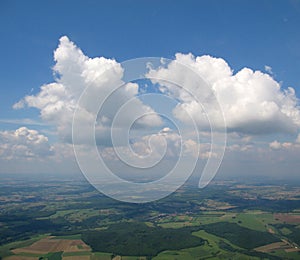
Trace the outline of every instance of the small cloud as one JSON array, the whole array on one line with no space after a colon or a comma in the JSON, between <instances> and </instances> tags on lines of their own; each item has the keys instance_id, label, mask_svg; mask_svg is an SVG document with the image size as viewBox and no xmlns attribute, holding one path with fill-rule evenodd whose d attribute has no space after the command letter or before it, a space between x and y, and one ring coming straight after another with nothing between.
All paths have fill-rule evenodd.
<instances>
[{"instance_id":1,"label":"small cloud","mask_svg":"<svg viewBox=\"0 0 300 260\"><path fill-rule=\"evenodd\" d=\"M24 108L25 104L24 100L23 99L19 101L13 105L13 109L15 109L15 110Z\"/></svg>"},{"instance_id":2,"label":"small cloud","mask_svg":"<svg viewBox=\"0 0 300 260\"><path fill-rule=\"evenodd\" d=\"M274 150L277 150L281 148L282 147L281 143L276 140L272 142L269 144L269 147Z\"/></svg>"},{"instance_id":3,"label":"small cloud","mask_svg":"<svg viewBox=\"0 0 300 260\"><path fill-rule=\"evenodd\" d=\"M273 75L272 67L267 65L264 66L265 71L271 75Z\"/></svg>"},{"instance_id":4,"label":"small cloud","mask_svg":"<svg viewBox=\"0 0 300 260\"><path fill-rule=\"evenodd\" d=\"M162 134L167 134L173 131L168 127L166 127L164 128L159 132Z\"/></svg>"},{"instance_id":5,"label":"small cloud","mask_svg":"<svg viewBox=\"0 0 300 260\"><path fill-rule=\"evenodd\" d=\"M296 148L299 146L297 145L296 145L290 142L285 142L281 143L276 140L274 141L273 142L269 144L269 147L274 150L285 149L291 149Z\"/></svg>"}]
</instances>

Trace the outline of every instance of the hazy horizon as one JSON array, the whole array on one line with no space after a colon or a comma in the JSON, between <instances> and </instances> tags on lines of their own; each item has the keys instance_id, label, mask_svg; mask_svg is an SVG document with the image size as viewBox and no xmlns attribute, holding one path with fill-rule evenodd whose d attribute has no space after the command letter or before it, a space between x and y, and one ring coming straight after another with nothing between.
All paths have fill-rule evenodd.
<instances>
[{"instance_id":1,"label":"hazy horizon","mask_svg":"<svg viewBox=\"0 0 300 260\"><path fill-rule=\"evenodd\" d=\"M81 170L92 173L105 168L92 159L98 155L104 160L109 170L130 179L139 178L153 180L161 177L174 166L179 158L185 160L180 169L182 176L193 169L189 166L198 163L194 172L200 177L205 168L205 164L209 164L208 182L216 173L216 179L299 179L300 131L299 79L300 6L298 1L256 1L202 2L192 1L187 3L131 1L119 3L118 8L107 2L94 2L89 5L81 3L43 3L14 1L2 4L1 27L4 41L0 42L2 59L1 66L2 76L0 80L2 101L0 105L0 176L23 174L28 176L55 174L76 179ZM117 84L121 86L114 93L110 93ZM154 165L164 158L166 163ZM130 78L134 73L142 78ZM106 101L99 108L101 98ZM96 149L91 148L94 139ZM144 58L145 68L141 69Z\"/></svg>"}]
</instances>

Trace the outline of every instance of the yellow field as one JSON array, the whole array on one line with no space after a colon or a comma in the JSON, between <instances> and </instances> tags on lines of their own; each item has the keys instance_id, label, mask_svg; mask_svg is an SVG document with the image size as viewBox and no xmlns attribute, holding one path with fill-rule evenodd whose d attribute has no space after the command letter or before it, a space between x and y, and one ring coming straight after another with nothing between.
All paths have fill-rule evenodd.
<instances>
[{"instance_id":1,"label":"yellow field","mask_svg":"<svg viewBox=\"0 0 300 260\"><path fill-rule=\"evenodd\" d=\"M51 252L62 252L66 253L73 252L82 252L91 251L90 247L83 242L82 240L78 239L70 240L72 239L56 239L52 237L48 237L41 239L29 246L12 250L14 254L26 253L33 254L45 254Z\"/></svg>"},{"instance_id":2,"label":"yellow field","mask_svg":"<svg viewBox=\"0 0 300 260\"><path fill-rule=\"evenodd\" d=\"M88 255L86 256L71 256L63 257L62 260L90 260L90 256Z\"/></svg>"}]
</instances>

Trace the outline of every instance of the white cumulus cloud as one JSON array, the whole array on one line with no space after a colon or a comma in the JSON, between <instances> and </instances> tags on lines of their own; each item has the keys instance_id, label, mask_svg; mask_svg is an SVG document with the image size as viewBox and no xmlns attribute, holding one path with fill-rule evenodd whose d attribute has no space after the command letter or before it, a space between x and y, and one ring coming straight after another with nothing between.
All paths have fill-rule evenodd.
<instances>
[{"instance_id":1,"label":"white cumulus cloud","mask_svg":"<svg viewBox=\"0 0 300 260\"><path fill-rule=\"evenodd\" d=\"M1 158L6 160L17 159L24 159L29 160L37 158L44 158L53 154L53 147L49 144L48 139L45 135L39 133L38 131L29 129L25 127L21 127L14 131L4 131L0 132L0 152Z\"/></svg>"},{"instance_id":2,"label":"white cumulus cloud","mask_svg":"<svg viewBox=\"0 0 300 260\"><path fill-rule=\"evenodd\" d=\"M252 134L285 133L296 132L300 126L300 111L299 102L293 88L282 89L279 83L274 80L270 75L258 71L254 71L248 68L244 68L234 74L227 62L220 58L216 58L206 55L200 57L196 57L191 54L180 54L176 54L176 59L166 66L155 69L151 69L147 75L155 83L160 83L154 78L162 78L170 81L181 82L182 88L175 87L170 84L166 83L161 87L162 91L180 100L181 104L177 105L173 112L178 119L185 121L187 111L201 125L209 123L205 116L209 115L218 126L220 115L220 111L216 109L215 104L204 103L200 105L191 95L187 95L185 90L193 90L193 92L203 96L207 95L207 89L201 89L202 86L197 86L194 81L187 79L184 71L180 70L180 66L176 66L177 62L186 66L197 72L205 81L209 83L223 111L228 130L236 132Z\"/></svg>"},{"instance_id":3,"label":"white cumulus cloud","mask_svg":"<svg viewBox=\"0 0 300 260\"><path fill-rule=\"evenodd\" d=\"M117 136L125 136L125 130L121 127L134 118L139 118L135 123L140 134L131 142L131 147L127 147L120 143L119 148L131 158L139 160L152 154L153 160L161 157L166 146L166 158L176 158L180 151L180 144L184 155L205 159L218 156L218 150L212 152L209 137L205 138L210 121L216 123L215 127L222 127L221 117L224 115L231 142L228 148L229 153L236 155L242 151L247 154L254 153L260 149L277 154L281 151L299 151L300 134L297 138L295 144L287 142L264 142L265 147L255 148L256 144L252 142L252 137L259 134L288 133L299 133L300 123L300 114L299 101L293 88L283 89L279 83L270 76L272 67L264 68L269 74L245 68L235 72L224 59L205 55L197 57L191 54L176 53L175 60L164 66L154 69L149 65L149 72L145 76L151 79L153 83L159 83L162 92L179 101L173 111L173 116L185 123L191 123L190 116L196 121L203 136L202 142L198 143L193 133L181 143L179 135L168 127L160 128L163 124L162 120L149 105L144 104L137 96L140 90L137 83L123 83L124 70L119 62L102 57L89 58L72 42L65 36L60 39L59 47L54 52L55 64L53 68L55 78L53 82L41 86L39 92L34 95L28 95L14 105L15 109L30 107L38 109L42 120L47 123L54 125L63 142L50 145L46 136L24 127L11 131L0 132L0 154L2 158L10 159L15 158L36 158L51 155L53 160L61 158L72 158L73 151L71 146L72 122L76 106L78 110L79 129L78 133L82 133L82 144L85 148L84 152L89 154L90 148L85 140L86 130L94 123L95 116L92 111L98 106L96 97L101 99L108 96L102 111L98 114L95 126L95 133L97 144L101 146L101 154L112 161L116 159L116 155L112 147L110 130L115 115L119 112L119 122L115 124ZM189 78L177 63L182 64L199 74L208 84L210 88L202 89L193 78ZM162 131L147 136L147 128L154 126ZM81 102L81 106L77 107L80 96L87 87L90 91ZM222 109L222 114L216 105L215 100L211 99L211 92L215 95ZM201 96L202 107L188 91ZM121 112L117 110L129 100L132 100ZM113 86L123 86L115 92L111 93ZM159 78L170 80L162 83ZM181 88L170 82L180 83ZM140 113L147 116L139 117Z\"/></svg>"},{"instance_id":4,"label":"white cumulus cloud","mask_svg":"<svg viewBox=\"0 0 300 260\"><path fill-rule=\"evenodd\" d=\"M134 97L138 92L138 85L134 83L125 84L122 80L123 74L123 69L119 63L112 59L108 59L101 57L89 58L72 42L65 36L60 39L60 43L54 54L55 64L53 68L56 77L54 82L41 86L39 94L26 96L12 107L19 109L25 106L36 108L40 110L40 115L42 119L55 125L61 138L70 141L73 116L78 101L83 91L89 86L89 94L78 109L81 114L80 118L82 128L81 132L84 134L86 125L95 123L93 121L95 115L91 110L97 105L98 99L111 95L111 99L107 99L106 108L101 117L104 121L97 122L97 131L102 135L106 136L105 132L108 131L108 125L112 120L115 113L120 106L127 100ZM137 114L144 113L151 113L151 116L145 117L139 123L143 126L157 126L162 123L161 119L152 108L142 103L139 99L135 99L131 104L131 109L122 120L129 120ZM112 87L124 85L115 92L111 94Z\"/></svg>"}]
</instances>

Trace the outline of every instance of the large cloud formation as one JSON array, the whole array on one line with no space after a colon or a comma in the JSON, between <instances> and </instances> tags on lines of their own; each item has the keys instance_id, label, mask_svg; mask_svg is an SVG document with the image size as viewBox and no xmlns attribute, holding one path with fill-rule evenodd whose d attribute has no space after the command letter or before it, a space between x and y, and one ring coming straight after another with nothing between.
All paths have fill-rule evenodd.
<instances>
[{"instance_id":1,"label":"large cloud formation","mask_svg":"<svg viewBox=\"0 0 300 260\"><path fill-rule=\"evenodd\" d=\"M185 89L196 89L200 87L194 85L189 79L185 77L185 74L176 63L183 64L197 72L208 84L210 84L223 111L228 130L238 132L249 134L290 133L296 133L300 126L300 112L299 101L296 96L293 87L283 90L278 82L273 79L270 75L258 71L254 71L248 68L244 68L234 74L226 61L221 58L215 58L207 55L196 57L191 54L185 54L177 53L175 60L166 67L150 70L147 76L155 83L159 83L155 78L169 79L171 82L176 76L176 82L180 82ZM176 117L185 122L185 111L188 111L197 121L197 117L202 123L201 116L205 112L199 104L191 96L184 94L185 90L168 84L161 85L162 91L180 100L181 104L177 105L173 112ZM214 111L214 107L210 107L204 104L215 118L217 123L219 111Z\"/></svg>"},{"instance_id":2,"label":"large cloud formation","mask_svg":"<svg viewBox=\"0 0 300 260\"><path fill-rule=\"evenodd\" d=\"M80 130L82 134L81 153L85 156L91 156L91 146L85 140L86 126L94 125L99 152L107 163L118 173L126 172L110 142L110 129L116 113L122 104L128 100L132 101L120 118L122 119L116 126L116 135L125 137L123 124L144 113L149 114L135 123L132 133L137 135L130 141L131 148L120 143L118 148L126 154L130 160L138 164L144 156L147 163L160 159L165 150L166 163L161 165L157 173L162 174L178 157L181 151L182 155L192 159L199 158L200 166L209 158L217 158L223 152L221 144L212 151L207 116L214 118L216 137L220 135L222 123L220 111L214 102L210 103L209 94L184 73L175 63L179 63L196 72L207 82L222 108L228 131L228 143L220 174L231 174L238 176L256 174L279 176L284 173L284 178L291 176L299 177L300 131L300 114L299 101L293 88L284 88L274 79L271 67L265 66L266 73L245 68L235 72L224 59L207 55L199 56L177 53L173 62L167 63L162 60L161 67L149 67L148 74L144 76L159 84L161 92L178 101L167 107L169 115L183 122L185 126L190 122L187 111L198 124L200 139L196 138L196 133L192 128L186 127L187 138L183 140L182 134L164 121L155 111L155 105L160 104L157 100L149 104L139 96L152 90L136 83L123 83L124 69L116 60L102 57L89 58L73 43L65 36L60 39L59 45L54 52L54 80L40 87L39 92L26 96L14 105L15 109L30 107L37 109L43 122L36 123L32 118L21 120L12 119L7 122L19 125L15 130L0 130L0 153L1 173L46 173L73 174L79 172L72 144L72 122L75 109L79 110ZM113 86L123 86L108 99L95 124L92 108L97 106L94 96L101 98L109 95ZM179 87L155 79L164 78L177 83L188 90L192 90L202 96L203 108L195 100L195 98ZM81 107L77 107L81 94L88 86L89 92ZM137 179L140 180L140 172L136 171ZM134 171L130 168L129 173L134 175ZM150 170L147 174L152 174Z\"/></svg>"},{"instance_id":3,"label":"large cloud formation","mask_svg":"<svg viewBox=\"0 0 300 260\"><path fill-rule=\"evenodd\" d=\"M177 53L174 60L168 66L150 70L146 76L151 78L156 84L155 78L169 78L171 82L176 76L176 82L180 82L186 89L198 87L188 80L176 64L178 62L194 70L206 81L210 84L220 104L224 114L228 130L247 134L286 133L296 133L300 126L300 110L298 101L293 88L282 89L279 83L268 74L246 68L234 73L226 61L220 58L215 58L207 55L196 57L191 54L185 54ZM73 115L78 100L83 90L89 85L91 94L106 95L114 84L122 85L123 69L119 63L114 60L101 57L89 58L65 36L60 39L60 43L54 54L55 65L53 69L56 76L55 82L43 85L37 95L29 95L14 105L14 108L21 108L25 106L34 107L40 110L41 118L56 125L59 133L63 138L70 139L70 132ZM185 123L187 111L197 120L206 112L191 96L186 95L185 90L166 84L160 89L167 94L177 98L180 102L174 110L173 115ZM138 94L139 88L136 83L129 83L117 93L113 97L113 102L108 102L108 108L105 113L100 119L98 126L100 132L99 136L105 136L104 132L109 128L111 121L120 104ZM136 111L153 112L150 116L143 118L142 125L147 126L159 125L162 123L160 118L151 107L145 105L137 98L131 112L126 114L130 117L135 115ZM88 111L83 111L83 125L92 117ZM220 117L219 111L214 111L214 106L209 106L211 114Z\"/></svg>"},{"instance_id":4,"label":"large cloud formation","mask_svg":"<svg viewBox=\"0 0 300 260\"><path fill-rule=\"evenodd\" d=\"M222 109L228 130L231 134L240 137L230 141L237 143L229 147L229 151L250 151L255 145L244 141L245 136L252 136L260 134L287 133L298 133L300 125L300 113L299 102L293 88L283 89L280 84L268 74L246 68L234 73L225 60L205 55L197 57L191 54L185 54L177 53L173 62L158 68L149 68L149 73L144 76L151 79L153 83L159 83L162 92L179 101L177 105L173 110L173 116L183 122L187 122L186 111L198 122L203 135L208 128L204 127L207 122L207 112L213 117L217 128L220 117L220 110L216 109L215 104L204 104L206 111L196 102L193 96L187 95L186 91L171 84L163 84L156 79L163 78L178 82L187 90L192 89L205 96L203 90L190 79L186 77L185 73L176 66L177 62L195 71L210 85ZM110 128L115 114L124 102L135 97L142 92L137 83L123 83L124 72L121 64L114 60L101 57L89 58L72 42L65 36L60 39L59 47L54 51L54 58L55 64L53 68L55 78L54 82L42 86L37 94L26 96L13 106L16 110L27 106L39 109L42 120L55 126L62 143L71 143L72 123L73 115L82 92L89 86L90 96L106 97L114 86L125 85L112 95L96 124L96 132L97 144L108 147L102 151L110 158ZM46 137L26 128L21 128L13 132L2 132L1 137L2 146L0 152L8 158L14 155L12 146L7 143L17 143L21 146L15 151L23 150L22 154L27 154L29 158L41 154L49 155L57 145L50 146ZM143 103L140 99L135 98L128 113L124 113L122 120L127 121L142 113L151 114L142 118L138 126L145 128L155 126L163 128L162 120L152 107ZM79 107L83 142L84 142L85 125L93 124L94 116L88 108L97 105L94 98L88 98L82 102L83 107ZM147 154L149 148L147 144L149 136L160 148L162 136L158 131L157 135L153 134L136 139L136 143L132 143L132 147L142 154ZM184 144L184 152L195 155L199 145L192 137ZM205 158L212 156L209 143L201 145L202 153L198 156ZM179 138L171 132L165 133L165 139L175 147ZM286 143L275 142L266 144L267 149L278 150L283 147L287 147ZM32 138L27 136L38 136L42 140ZM20 137L19 132L28 133ZM172 155L170 148L167 153ZM300 144L300 134L297 140ZM8 148L5 153L5 144ZM32 142L32 147L28 144ZM37 147L36 151L33 146Z\"/></svg>"},{"instance_id":5,"label":"large cloud formation","mask_svg":"<svg viewBox=\"0 0 300 260\"><path fill-rule=\"evenodd\" d=\"M36 108L40 110L40 114L42 119L57 126L58 133L63 140L71 141L71 131L73 115L79 98L82 92L88 87L90 97L96 96L100 98L108 96L113 86L125 85L112 95L113 99L107 102L106 109L97 123L97 136L105 138L109 129L113 117L119 106L127 100L134 97L138 92L138 85L134 83L129 83L125 84L122 80L123 74L123 69L119 63L112 59L107 59L103 57L90 58L84 55L82 51L72 42L65 36L60 38L60 43L54 54L55 65L53 69L56 77L55 82L41 86L39 94L27 96L14 105L15 110L26 106ZM123 118L124 122L139 113L148 113L148 115L140 120L140 126L159 126L162 122L160 117L156 114L152 108L143 104L139 99L135 99L131 104L131 111L125 115L129 118ZM81 119L82 133L84 134L84 127L88 124L93 124L94 115L89 111L89 107L97 106L95 98L85 100L83 107L77 107L80 111L82 115ZM106 140L100 140L99 142L104 144ZM94 100L94 104L91 104L91 100Z\"/></svg>"}]
</instances>

